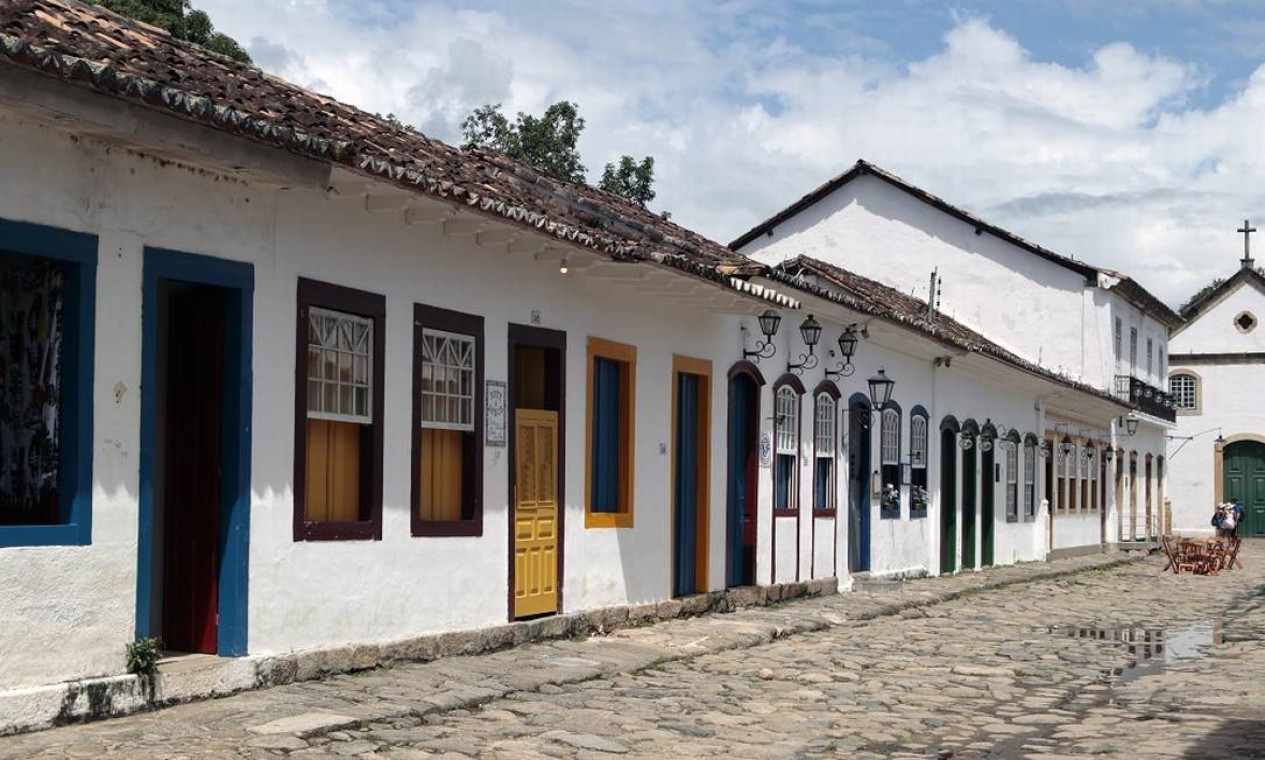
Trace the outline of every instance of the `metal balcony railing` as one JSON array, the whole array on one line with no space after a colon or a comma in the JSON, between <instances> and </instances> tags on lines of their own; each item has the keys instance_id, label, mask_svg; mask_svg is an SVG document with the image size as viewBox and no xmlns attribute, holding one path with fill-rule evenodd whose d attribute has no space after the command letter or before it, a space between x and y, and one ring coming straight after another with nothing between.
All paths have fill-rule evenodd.
<instances>
[{"instance_id":1,"label":"metal balcony railing","mask_svg":"<svg viewBox=\"0 0 1265 760\"><path fill-rule=\"evenodd\" d=\"M1176 406L1174 397L1166 391L1151 385L1133 375L1116 375L1116 395L1132 404L1142 413L1170 422L1175 422L1176 416L1175 410Z\"/></svg>"}]
</instances>

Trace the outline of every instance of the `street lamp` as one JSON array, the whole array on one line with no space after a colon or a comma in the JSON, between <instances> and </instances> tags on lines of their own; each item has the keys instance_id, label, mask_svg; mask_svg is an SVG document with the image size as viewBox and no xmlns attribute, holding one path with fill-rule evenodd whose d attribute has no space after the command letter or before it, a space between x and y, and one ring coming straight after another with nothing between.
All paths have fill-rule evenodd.
<instances>
[{"instance_id":1,"label":"street lamp","mask_svg":"<svg viewBox=\"0 0 1265 760\"><path fill-rule=\"evenodd\" d=\"M818 360L814 353L814 348L820 338L822 327L811 314L799 327L802 339L808 349L807 353L801 353L798 362L792 362L788 360L787 371L802 374L804 370L813 368L817 366Z\"/></svg>"},{"instance_id":2,"label":"street lamp","mask_svg":"<svg viewBox=\"0 0 1265 760\"><path fill-rule=\"evenodd\" d=\"M770 358L776 353L776 346L772 343L772 339L777 332L781 321L781 315L773 309L766 309L757 319L761 332L764 337L764 341L758 341L754 351L743 349L744 359L752 359L756 362L763 358ZM747 332L744 326L741 331Z\"/></svg>"},{"instance_id":3,"label":"street lamp","mask_svg":"<svg viewBox=\"0 0 1265 760\"><path fill-rule=\"evenodd\" d=\"M869 393L871 404L871 411L881 411L890 401L895 381L887 377L885 369L880 368L875 376L868 378Z\"/></svg>"}]
</instances>

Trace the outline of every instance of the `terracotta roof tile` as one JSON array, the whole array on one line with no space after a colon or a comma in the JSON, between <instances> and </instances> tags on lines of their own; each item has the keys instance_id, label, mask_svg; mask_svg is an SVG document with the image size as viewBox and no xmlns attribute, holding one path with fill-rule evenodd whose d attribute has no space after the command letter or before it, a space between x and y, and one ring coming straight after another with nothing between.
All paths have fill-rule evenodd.
<instances>
[{"instance_id":1,"label":"terracotta roof tile","mask_svg":"<svg viewBox=\"0 0 1265 760\"><path fill-rule=\"evenodd\" d=\"M491 152L465 151L256 69L98 7L71 0L6 0L0 4L0 61L28 68L234 134L366 174L533 229L616 260L649 262L680 270L732 287L730 275L716 270L721 264L739 271L752 265L745 257L614 194L544 176L537 171ZM794 299L771 292L761 297L784 306L796 306Z\"/></svg>"}]
</instances>

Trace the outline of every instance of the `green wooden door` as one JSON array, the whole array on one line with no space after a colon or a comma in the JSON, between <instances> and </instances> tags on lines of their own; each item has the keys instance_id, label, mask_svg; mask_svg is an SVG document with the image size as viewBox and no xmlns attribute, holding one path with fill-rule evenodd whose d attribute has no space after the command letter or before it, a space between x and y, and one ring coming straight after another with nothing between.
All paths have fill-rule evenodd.
<instances>
[{"instance_id":1,"label":"green wooden door","mask_svg":"<svg viewBox=\"0 0 1265 760\"><path fill-rule=\"evenodd\" d=\"M1227 445L1224 451L1224 499L1238 498L1245 513L1244 523L1238 534L1246 536L1265 536L1265 444L1253 441L1241 441Z\"/></svg>"}]
</instances>

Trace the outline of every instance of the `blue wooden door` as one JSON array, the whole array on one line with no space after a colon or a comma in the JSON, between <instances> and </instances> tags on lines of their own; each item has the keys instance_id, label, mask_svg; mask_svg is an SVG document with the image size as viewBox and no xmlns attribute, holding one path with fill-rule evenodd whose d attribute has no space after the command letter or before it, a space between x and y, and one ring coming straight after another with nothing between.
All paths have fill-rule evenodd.
<instances>
[{"instance_id":1,"label":"blue wooden door","mask_svg":"<svg viewBox=\"0 0 1265 760\"><path fill-rule=\"evenodd\" d=\"M699 486L699 376L679 371L676 378L676 394L677 400L674 461L675 480L673 501L674 507L674 595L681 596L697 593L698 580L696 569L697 559Z\"/></svg>"},{"instance_id":2,"label":"blue wooden door","mask_svg":"<svg viewBox=\"0 0 1265 760\"><path fill-rule=\"evenodd\" d=\"M755 584L756 487L758 467L758 385L745 374L734 374L729 383L729 431L727 481L727 545L726 582L729 587Z\"/></svg>"}]
</instances>

